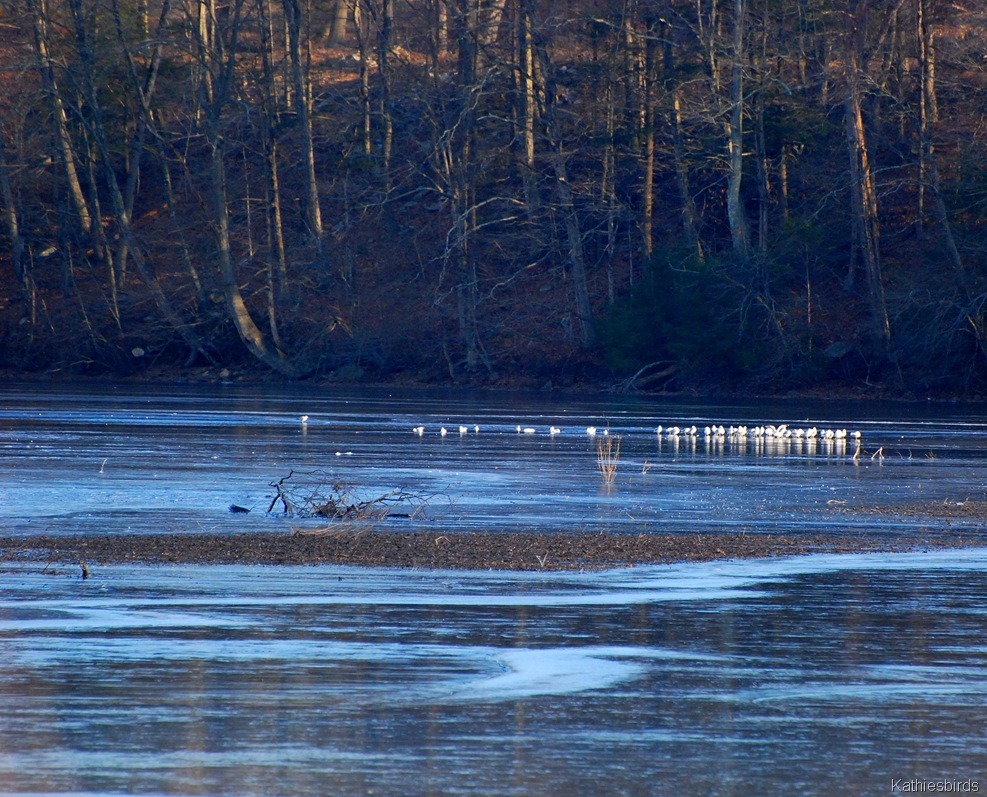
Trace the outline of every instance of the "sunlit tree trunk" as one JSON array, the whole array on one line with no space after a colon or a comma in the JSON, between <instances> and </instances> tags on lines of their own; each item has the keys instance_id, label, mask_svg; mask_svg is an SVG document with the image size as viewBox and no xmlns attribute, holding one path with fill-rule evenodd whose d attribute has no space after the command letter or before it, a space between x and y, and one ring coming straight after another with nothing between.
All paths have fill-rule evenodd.
<instances>
[{"instance_id":1,"label":"sunlit tree trunk","mask_svg":"<svg viewBox=\"0 0 987 797\"><path fill-rule=\"evenodd\" d=\"M695 0L695 16L697 36L702 48L703 56L709 75L712 92L715 96L719 96L721 89L721 57L719 51L720 20L718 0L710 0L707 11L703 9L703 0Z\"/></svg>"},{"instance_id":2,"label":"sunlit tree trunk","mask_svg":"<svg viewBox=\"0 0 987 797\"><path fill-rule=\"evenodd\" d=\"M749 249L749 228L741 193L743 173L744 97L745 40L744 36L747 19L745 0L734 0L734 23L732 45L731 86L730 109L727 124L727 137L729 164L727 188L727 211L733 249L738 256L745 257Z\"/></svg>"},{"instance_id":3,"label":"sunlit tree trunk","mask_svg":"<svg viewBox=\"0 0 987 797\"><path fill-rule=\"evenodd\" d=\"M233 257L230 232L225 163L225 141L223 129L223 113L228 101L236 64L242 10L245 0L234 0L225 23L229 40L224 42L224 30L216 29L214 45L206 48L201 41L199 51L210 102L205 106L206 116L205 134L209 152L209 178L208 189L211 218L216 243L219 274L228 311L241 339L252 355L272 369L293 378L300 376L300 370L289 361L285 353L262 331L253 318L242 294Z\"/></svg>"},{"instance_id":4,"label":"sunlit tree trunk","mask_svg":"<svg viewBox=\"0 0 987 797\"><path fill-rule=\"evenodd\" d=\"M757 171L758 205L757 250L763 259L767 255L770 215L771 183L771 161L765 127L765 98L768 82L771 78L771 69L768 52L768 31L769 27L768 10L765 3L762 8L759 44L756 55L756 71L758 83L754 100L755 152Z\"/></svg>"},{"instance_id":5,"label":"sunlit tree trunk","mask_svg":"<svg viewBox=\"0 0 987 797\"><path fill-rule=\"evenodd\" d=\"M750 244L749 224L742 196L744 149L745 84L744 71L746 67L746 44L745 35L748 18L745 0L733 0L732 26L729 35L724 32L726 19L719 5L720 0L709 0L708 4L699 0L695 4L695 20L697 36L708 72L713 109L722 126L726 148L726 206L728 227L733 251L740 259L747 256Z\"/></svg>"},{"instance_id":6,"label":"sunlit tree trunk","mask_svg":"<svg viewBox=\"0 0 987 797\"><path fill-rule=\"evenodd\" d=\"M294 103L302 138L302 155L304 172L303 209L310 238L315 248L315 261L322 265L325 254L325 246L319 193L315 165L315 154L312 127L310 99L310 89L302 53L302 37L305 30L301 4L302 0L284 0L284 8L288 34L288 43L291 62Z\"/></svg>"},{"instance_id":7,"label":"sunlit tree trunk","mask_svg":"<svg viewBox=\"0 0 987 797\"><path fill-rule=\"evenodd\" d=\"M535 128L537 107L534 52L531 31L532 22L530 0L522 0L517 16L517 36L519 72L519 90L518 95L520 108L518 112L521 143L521 171L525 197L525 207L530 220L536 212L539 204L537 192Z\"/></svg>"},{"instance_id":8,"label":"sunlit tree trunk","mask_svg":"<svg viewBox=\"0 0 987 797\"><path fill-rule=\"evenodd\" d=\"M390 59L391 39L393 27L393 0L379 0L377 49L378 72L380 79L380 114L382 126L382 162L386 193L390 193L391 165L394 132L391 102L391 78Z\"/></svg>"},{"instance_id":9,"label":"sunlit tree trunk","mask_svg":"<svg viewBox=\"0 0 987 797\"><path fill-rule=\"evenodd\" d=\"M922 71L923 93L926 99L926 114L931 125L939 122L939 112L936 82L936 58L935 29L931 15L936 0L917 0L921 17L919 26L920 42L920 55Z\"/></svg>"},{"instance_id":10,"label":"sunlit tree trunk","mask_svg":"<svg viewBox=\"0 0 987 797\"><path fill-rule=\"evenodd\" d=\"M372 153L372 112L370 82L370 57L371 49L369 20L371 15L367 6L369 0L355 0L355 25L357 34L359 51L359 92L362 115L361 137L364 155L369 158Z\"/></svg>"},{"instance_id":11,"label":"sunlit tree trunk","mask_svg":"<svg viewBox=\"0 0 987 797\"><path fill-rule=\"evenodd\" d=\"M280 114L280 108L274 71L274 56L270 0L257 0L261 44L263 75L262 85L264 110L266 118L263 137L268 182L267 189L269 248L273 256L269 256L269 321L273 338L278 339L276 309L278 294L283 294L287 287L287 258L285 242L281 199L278 122Z\"/></svg>"},{"instance_id":12,"label":"sunlit tree trunk","mask_svg":"<svg viewBox=\"0 0 987 797\"><path fill-rule=\"evenodd\" d=\"M449 31L448 28L448 4L449 0L431 0L434 6L435 32L435 44L436 52L441 55L448 50Z\"/></svg>"},{"instance_id":13,"label":"sunlit tree trunk","mask_svg":"<svg viewBox=\"0 0 987 797\"><path fill-rule=\"evenodd\" d=\"M166 38L166 29L170 8L170 0L163 0L155 33L155 42L151 49L151 56L142 77L133 56L133 51L126 34L118 0L112 0L112 10L118 36L128 68L127 73L138 101L136 132L131 143L124 192L124 209L129 223L132 218L140 174L141 162L146 148L148 136L152 134L154 125L151 110L151 106L161 61L163 44ZM117 278L122 281L126 274L128 247L127 238L121 237L116 259ZM141 50L147 43L146 3L143 8Z\"/></svg>"},{"instance_id":14,"label":"sunlit tree trunk","mask_svg":"<svg viewBox=\"0 0 987 797\"><path fill-rule=\"evenodd\" d=\"M847 30L847 65L844 107L845 125L850 161L850 186L854 226L864 265L874 321L880 335L889 347L891 340L891 331L884 290L880 246L880 229L875 180L869 154L862 110L862 68L860 58L864 32L862 14L848 13L846 18ZM862 7L866 0L861 0Z\"/></svg>"},{"instance_id":15,"label":"sunlit tree trunk","mask_svg":"<svg viewBox=\"0 0 987 797\"><path fill-rule=\"evenodd\" d=\"M50 52L49 25L50 19L46 0L28 0L28 6L32 15L36 55L38 59L40 75L50 104L57 151L65 177L77 224L83 235L88 235L92 229L92 220L76 167L76 158L68 127L68 121L55 72L55 65Z\"/></svg>"},{"instance_id":16,"label":"sunlit tree trunk","mask_svg":"<svg viewBox=\"0 0 987 797\"><path fill-rule=\"evenodd\" d=\"M211 55L222 58L222 52L211 53L214 46L215 0L190 0L194 5L194 29L190 31L193 49L197 56L192 68L193 95L196 99L196 120L200 119L203 103L211 105L213 101L213 83L208 69L205 65L206 59ZM221 41L216 44L221 46Z\"/></svg>"},{"instance_id":17,"label":"sunlit tree trunk","mask_svg":"<svg viewBox=\"0 0 987 797\"><path fill-rule=\"evenodd\" d=\"M210 135L210 189L212 212L216 238L220 275L227 306L242 341L255 357L273 369L292 377L296 377L300 374L288 361L284 353L258 327L245 303L237 278L231 250L226 192L226 182L223 145L219 136Z\"/></svg>"},{"instance_id":18,"label":"sunlit tree trunk","mask_svg":"<svg viewBox=\"0 0 987 797\"><path fill-rule=\"evenodd\" d=\"M328 29L324 32L323 37L329 46L338 46L344 41L350 12L350 4L351 0L334 0L330 24Z\"/></svg>"},{"instance_id":19,"label":"sunlit tree trunk","mask_svg":"<svg viewBox=\"0 0 987 797\"><path fill-rule=\"evenodd\" d=\"M938 107L935 85L935 51L932 25L928 15L929 0L916 0L916 29L919 53L920 88L919 97L919 118L918 123L920 136L919 171L917 190L917 224L921 233L926 212L925 203L927 187L931 180L930 172L934 165L932 161L932 129L938 118Z\"/></svg>"},{"instance_id":20,"label":"sunlit tree trunk","mask_svg":"<svg viewBox=\"0 0 987 797\"><path fill-rule=\"evenodd\" d=\"M657 48L658 31L652 26L647 26L644 47L643 131L641 230L642 242L642 254L648 263L654 251L654 196L656 116L655 101L655 87L658 77Z\"/></svg>"},{"instance_id":21,"label":"sunlit tree trunk","mask_svg":"<svg viewBox=\"0 0 987 797\"><path fill-rule=\"evenodd\" d=\"M637 30L637 21L633 14L633 4L629 3L623 6L619 19L619 28L623 45L622 53L623 57L624 109L627 127L633 137L633 148L640 147L640 136L645 125L642 78L643 64L641 38Z\"/></svg>"}]
</instances>

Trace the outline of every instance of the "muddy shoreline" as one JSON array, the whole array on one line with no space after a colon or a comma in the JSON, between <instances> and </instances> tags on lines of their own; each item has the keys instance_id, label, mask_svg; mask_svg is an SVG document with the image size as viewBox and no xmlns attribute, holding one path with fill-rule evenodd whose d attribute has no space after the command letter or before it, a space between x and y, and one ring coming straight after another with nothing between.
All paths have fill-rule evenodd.
<instances>
[{"instance_id":1,"label":"muddy shoreline","mask_svg":"<svg viewBox=\"0 0 987 797\"><path fill-rule=\"evenodd\" d=\"M511 570L594 570L642 565L824 553L897 552L985 546L987 540L978 534L944 532L922 536L813 534L805 535L756 534L668 534L477 532L446 533L429 531L347 530L318 533L134 534L116 535L0 537L0 560L65 565L86 563L90 570L102 564L180 564L311 565L324 564L422 569Z\"/></svg>"}]
</instances>

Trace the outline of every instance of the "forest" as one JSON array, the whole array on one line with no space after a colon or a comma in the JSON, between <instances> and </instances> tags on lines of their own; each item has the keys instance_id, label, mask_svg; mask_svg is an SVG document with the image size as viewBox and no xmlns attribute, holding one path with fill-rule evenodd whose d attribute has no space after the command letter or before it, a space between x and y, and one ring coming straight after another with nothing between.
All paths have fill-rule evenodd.
<instances>
[{"instance_id":1,"label":"forest","mask_svg":"<svg viewBox=\"0 0 987 797\"><path fill-rule=\"evenodd\" d=\"M981 0L109 0L0 0L0 370L18 374L264 373L278 378L524 387L603 385L615 390L721 392L852 391L897 396L979 396L987 389L987 13Z\"/></svg>"}]
</instances>

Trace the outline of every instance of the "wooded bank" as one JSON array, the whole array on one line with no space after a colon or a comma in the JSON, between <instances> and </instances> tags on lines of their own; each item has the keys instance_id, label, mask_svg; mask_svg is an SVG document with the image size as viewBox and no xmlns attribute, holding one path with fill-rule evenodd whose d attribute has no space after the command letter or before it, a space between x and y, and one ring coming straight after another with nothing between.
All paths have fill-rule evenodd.
<instances>
[{"instance_id":1,"label":"wooded bank","mask_svg":"<svg viewBox=\"0 0 987 797\"><path fill-rule=\"evenodd\" d=\"M125 373L156 367L263 367L289 377L531 384L595 381L649 389L788 390L867 385L894 393L979 393L987 375L987 127L987 12L974 0L688 0L603 2L514 0L0 0L0 368Z\"/></svg>"}]
</instances>

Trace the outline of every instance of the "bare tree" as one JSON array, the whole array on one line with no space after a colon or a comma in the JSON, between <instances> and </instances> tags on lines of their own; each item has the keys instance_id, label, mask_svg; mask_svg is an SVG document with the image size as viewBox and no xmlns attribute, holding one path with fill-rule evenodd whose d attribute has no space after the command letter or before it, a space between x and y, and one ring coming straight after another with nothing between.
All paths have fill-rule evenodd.
<instances>
[{"instance_id":1,"label":"bare tree","mask_svg":"<svg viewBox=\"0 0 987 797\"><path fill-rule=\"evenodd\" d=\"M207 361L211 359L198 335L180 316L162 289L136 240L131 223L131 215L117 178L108 139L108 132L94 78L94 55L91 36L92 32L88 24L81 0L69 0L76 33L76 41L81 69L81 82L88 107L87 128L95 145L103 179L109 191L115 223L121 239L125 244L143 281L150 291L160 311L188 345L193 355L202 355Z\"/></svg>"},{"instance_id":2,"label":"bare tree","mask_svg":"<svg viewBox=\"0 0 987 797\"><path fill-rule=\"evenodd\" d=\"M288 45L291 63L295 111L302 136L302 158L305 175L303 205L308 231L315 249L317 263L322 265L326 254L319 193L315 165L315 151L312 131L311 108L311 85L302 54L302 39L307 31L300 0L283 0L283 4L288 35Z\"/></svg>"},{"instance_id":3,"label":"bare tree","mask_svg":"<svg viewBox=\"0 0 987 797\"><path fill-rule=\"evenodd\" d=\"M330 25L323 33L323 37L330 46L337 46L341 44L345 38L346 34L346 30L351 13L350 4L350 0L334 0L332 7L332 13L330 19Z\"/></svg>"},{"instance_id":4,"label":"bare tree","mask_svg":"<svg viewBox=\"0 0 987 797\"><path fill-rule=\"evenodd\" d=\"M744 93L744 72L746 64L746 45L745 36L747 21L746 0L733 0L734 6L731 64L731 90L728 114L725 119L729 162L727 196L727 208L732 244L735 254L744 257L748 254L750 243L749 227L741 193L743 174L745 98Z\"/></svg>"},{"instance_id":5,"label":"bare tree","mask_svg":"<svg viewBox=\"0 0 987 797\"><path fill-rule=\"evenodd\" d=\"M543 79L544 108L543 117L547 154L553 173L557 207L564 227L567 247L567 254L572 282L575 314L578 322L581 343L585 347L593 346L596 338L583 241L583 232L573 199L572 187L569 181L567 165L568 155L558 116L558 95L555 71L543 33L539 30L535 35L535 50Z\"/></svg>"},{"instance_id":6,"label":"bare tree","mask_svg":"<svg viewBox=\"0 0 987 797\"><path fill-rule=\"evenodd\" d=\"M214 25L207 32L207 39L199 38L197 50L203 77L204 106L206 117L206 136L209 154L209 198L223 292L228 310L242 341L254 356L269 367L290 377L298 377L302 372L258 325L252 316L241 291L231 245L225 159L225 124L224 112L229 101L237 62L240 30L244 0L234 0L223 25Z\"/></svg>"},{"instance_id":7,"label":"bare tree","mask_svg":"<svg viewBox=\"0 0 987 797\"><path fill-rule=\"evenodd\" d=\"M868 26L869 0L851 0L845 15L846 68L844 108L846 134L850 161L850 186L853 226L856 239L862 254L873 318L878 332L890 352L891 332L882 269L880 242L880 221L874 171L869 150L863 114L863 100L869 67L864 55ZM879 40L886 38L892 15L897 13L897 7L885 17ZM905 0L899 0L899 8Z\"/></svg>"},{"instance_id":8,"label":"bare tree","mask_svg":"<svg viewBox=\"0 0 987 797\"><path fill-rule=\"evenodd\" d=\"M56 148L63 170L79 228L87 236L92 230L92 219L76 166L77 157L71 139L65 107L61 97L59 82L57 78L55 61L52 57L49 31L50 27L50 18L47 0L27 0L33 23L35 50L43 83L51 109L51 116L56 142Z\"/></svg>"}]
</instances>

